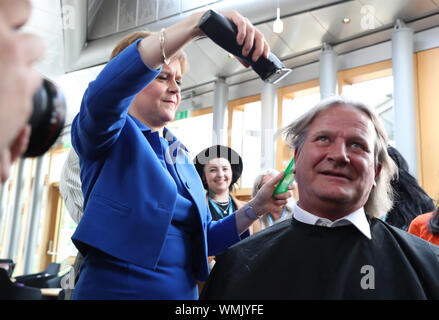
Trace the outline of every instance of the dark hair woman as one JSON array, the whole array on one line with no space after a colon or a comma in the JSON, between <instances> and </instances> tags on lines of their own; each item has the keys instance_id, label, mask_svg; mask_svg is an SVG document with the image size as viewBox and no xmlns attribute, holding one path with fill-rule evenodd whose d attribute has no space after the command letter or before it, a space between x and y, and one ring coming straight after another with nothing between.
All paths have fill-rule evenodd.
<instances>
[{"instance_id":1,"label":"dark hair woman","mask_svg":"<svg viewBox=\"0 0 439 320\"><path fill-rule=\"evenodd\" d=\"M421 214L433 211L435 207L433 201L419 185L415 177L410 174L407 162L395 147L388 146L388 152L390 156L394 161L398 167L398 177L391 182L394 192L395 197L393 207L388 213L385 221L390 224L406 231L408 230L410 224L414 218Z\"/></svg>"}]
</instances>

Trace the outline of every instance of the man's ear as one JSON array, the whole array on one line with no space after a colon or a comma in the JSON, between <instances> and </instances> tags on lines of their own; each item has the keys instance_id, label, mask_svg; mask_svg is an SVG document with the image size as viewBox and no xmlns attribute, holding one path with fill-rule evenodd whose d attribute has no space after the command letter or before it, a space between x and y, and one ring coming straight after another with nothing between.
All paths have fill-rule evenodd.
<instances>
[{"instance_id":1,"label":"man's ear","mask_svg":"<svg viewBox=\"0 0 439 320\"><path fill-rule=\"evenodd\" d=\"M300 153L299 149L295 149L294 154L294 159L295 165L294 163L293 173L296 174L296 166L297 160L300 154Z\"/></svg>"},{"instance_id":2,"label":"man's ear","mask_svg":"<svg viewBox=\"0 0 439 320\"><path fill-rule=\"evenodd\" d=\"M373 187L376 187L376 179L379 177L382 167L381 163L380 165L379 163L375 169L375 175L374 180Z\"/></svg>"}]
</instances>

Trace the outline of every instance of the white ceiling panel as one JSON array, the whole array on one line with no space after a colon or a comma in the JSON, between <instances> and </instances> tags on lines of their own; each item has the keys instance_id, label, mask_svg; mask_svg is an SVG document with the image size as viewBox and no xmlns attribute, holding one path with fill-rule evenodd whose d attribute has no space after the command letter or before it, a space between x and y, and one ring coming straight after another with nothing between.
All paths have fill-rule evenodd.
<instances>
[{"instance_id":1,"label":"white ceiling panel","mask_svg":"<svg viewBox=\"0 0 439 320\"><path fill-rule=\"evenodd\" d=\"M119 0L119 22L118 31L124 31L135 27L137 22L137 0Z\"/></svg>"},{"instance_id":2,"label":"white ceiling panel","mask_svg":"<svg viewBox=\"0 0 439 320\"><path fill-rule=\"evenodd\" d=\"M91 40L101 38L113 34L117 32L118 18L118 0L105 0L104 5L102 5L98 13L97 12L98 17L96 18L94 23L88 30L88 39Z\"/></svg>"},{"instance_id":3,"label":"white ceiling panel","mask_svg":"<svg viewBox=\"0 0 439 320\"><path fill-rule=\"evenodd\" d=\"M364 5L369 6L369 11L372 11L379 21L386 25L393 25L396 21L397 18L407 21L438 11L438 6L430 0L394 0L390 1L374 0L358 0Z\"/></svg>"},{"instance_id":4,"label":"white ceiling panel","mask_svg":"<svg viewBox=\"0 0 439 320\"><path fill-rule=\"evenodd\" d=\"M203 6L208 5L213 3L223 1L221 0L217 1L207 0L182 0L181 3L181 11L187 11L195 9Z\"/></svg>"},{"instance_id":5,"label":"white ceiling panel","mask_svg":"<svg viewBox=\"0 0 439 320\"><path fill-rule=\"evenodd\" d=\"M158 3L159 8L158 11L158 18L161 19L167 18L167 17L178 14L180 11L180 0L160 0Z\"/></svg>"},{"instance_id":6,"label":"white ceiling panel","mask_svg":"<svg viewBox=\"0 0 439 320\"><path fill-rule=\"evenodd\" d=\"M142 25L153 22L157 19L157 1L145 0L138 0L138 12L137 23L138 25Z\"/></svg>"},{"instance_id":7,"label":"white ceiling panel","mask_svg":"<svg viewBox=\"0 0 439 320\"><path fill-rule=\"evenodd\" d=\"M262 33L270 46L271 51L277 55L278 57L282 57L292 55L293 51L287 44L281 35L274 33L272 28L272 24L266 23L265 24L259 25L258 28Z\"/></svg>"},{"instance_id":8,"label":"white ceiling panel","mask_svg":"<svg viewBox=\"0 0 439 320\"><path fill-rule=\"evenodd\" d=\"M87 20L88 28L90 28L94 23L98 13L99 12L101 7L104 3L104 0L89 0L87 3Z\"/></svg>"},{"instance_id":9,"label":"white ceiling panel","mask_svg":"<svg viewBox=\"0 0 439 320\"><path fill-rule=\"evenodd\" d=\"M334 51L340 54L352 51L361 48L367 47L390 39L391 35L392 29L383 30L361 37L352 39L346 42L339 43L333 47Z\"/></svg>"},{"instance_id":10,"label":"white ceiling panel","mask_svg":"<svg viewBox=\"0 0 439 320\"><path fill-rule=\"evenodd\" d=\"M284 25L284 30L281 36L283 40L294 53L307 51L313 48L320 47L323 39L328 36L328 31L319 23L314 19L310 13L306 13L283 19ZM273 23L267 23L272 28Z\"/></svg>"},{"instance_id":11,"label":"white ceiling panel","mask_svg":"<svg viewBox=\"0 0 439 320\"><path fill-rule=\"evenodd\" d=\"M358 1L350 1L313 11L311 14L321 25L324 28L334 37L336 42L345 39L353 37L366 32L370 32L371 26L370 22L373 21L373 28L376 29L382 26L381 22L373 16L368 17L369 13L364 11L365 7ZM350 23L346 24L342 22L345 17L350 18ZM325 38L325 42L332 42L331 38Z\"/></svg>"}]
</instances>

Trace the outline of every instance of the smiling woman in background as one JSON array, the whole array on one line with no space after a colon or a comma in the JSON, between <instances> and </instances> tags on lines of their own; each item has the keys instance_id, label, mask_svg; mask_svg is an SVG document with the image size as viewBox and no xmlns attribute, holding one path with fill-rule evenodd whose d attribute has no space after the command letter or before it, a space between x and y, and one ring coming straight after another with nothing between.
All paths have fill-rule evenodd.
<instances>
[{"instance_id":1,"label":"smiling woman in background","mask_svg":"<svg viewBox=\"0 0 439 320\"><path fill-rule=\"evenodd\" d=\"M235 184L242 174L243 168L242 158L232 149L226 146L219 145L215 145L201 151L194 159L195 167L203 183L203 185L207 193L206 197L213 220L217 221L231 215L234 211L243 207L246 203L239 200L231 194ZM240 238L245 238L250 235L250 231L245 231Z\"/></svg>"}]
</instances>

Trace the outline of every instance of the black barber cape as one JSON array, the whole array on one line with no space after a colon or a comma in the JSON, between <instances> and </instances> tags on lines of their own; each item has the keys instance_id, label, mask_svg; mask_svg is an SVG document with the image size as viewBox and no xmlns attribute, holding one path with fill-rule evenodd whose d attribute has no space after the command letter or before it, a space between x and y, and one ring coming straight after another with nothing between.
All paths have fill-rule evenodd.
<instances>
[{"instance_id":1,"label":"black barber cape","mask_svg":"<svg viewBox=\"0 0 439 320\"><path fill-rule=\"evenodd\" d=\"M372 237L371 241L352 225L330 228L305 224L292 218L262 231L232 246L216 259L216 263L199 299L439 299L439 247L376 219L369 220Z\"/></svg>"}]
</instances>

